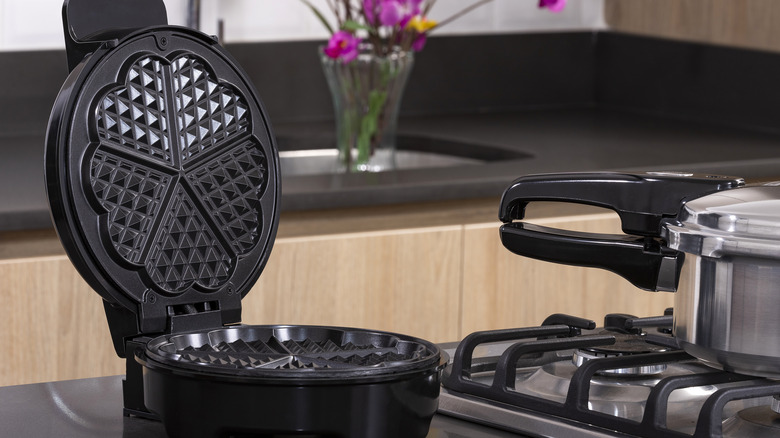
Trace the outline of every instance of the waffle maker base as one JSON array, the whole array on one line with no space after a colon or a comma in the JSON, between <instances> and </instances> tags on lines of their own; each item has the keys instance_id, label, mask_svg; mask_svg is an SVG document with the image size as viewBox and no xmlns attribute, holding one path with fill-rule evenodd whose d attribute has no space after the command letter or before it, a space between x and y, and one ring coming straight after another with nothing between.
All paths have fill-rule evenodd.
<instances>
[{"instance_id":1,"label":"waffle maker base","mask_svg":"<svg viewBox=\"0 0 780 438\"><path fill-rule=\"evenodd\" d=\"M446 362L432 344L400 335L356 329L312 326L240 326L230 329L232 345L218 340L216 345L208 344L184 363L160 356L158 345L167 342L170 336L154 339L136 352L136 360L143 365L144 400L147 408L158 414L172 437L298 434L302 433L327 437L425 437L438 404L440 372ZM237 363L266 360L270 368L238 369L229 363L231 359ZM186 334L192 338L201 338L205 332ZM356 341L343 343L348 337ZM258 341L258 333L265 341Z\"/></svg>"},{"instance_id":2,"label":"waffle maker base","mask_svg":"<svg viewBox=\"0 0 780 438\"><path fill-rule=\"evenodd\" d=\"M240 326L241 299L253 286L268 259L278 227L280 189L279 160L270 124L251 81L215 39L188 28L168 26L163 0L66 0L63 9L68 60L71 72L57 98L49 122L46 145L46 185L55 228L71 261L88 284L102 297L116 353L126 359L127 373L123 385L125 414L160 420L171 437L221 436L314 435L329 437L425 437L437 406L440 373L447 360L433 343L403 335L360 329L311 326Z\"/></svg>"}]
</instances>

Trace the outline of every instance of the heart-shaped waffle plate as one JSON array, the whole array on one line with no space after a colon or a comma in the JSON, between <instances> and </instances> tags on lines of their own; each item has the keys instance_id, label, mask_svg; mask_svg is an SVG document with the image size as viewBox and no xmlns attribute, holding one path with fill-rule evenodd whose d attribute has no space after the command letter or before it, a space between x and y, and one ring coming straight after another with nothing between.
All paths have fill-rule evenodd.
<instances>
[{"instance_id":1,"label":"heart-shaped waffle plate","mask_svg":"<svg viewBox=\"0 0 780 438\"><path fill-rule=\"evenodd\" d=\"M268 258L277 227L279 188L278 157L266 116L252 86L227 53L212 40L188 29L164 27L133 33L118 43L104 45L73 70L57 100L50 123L46 148L47 186L55 224L67 252L82 275L108 302L122 307L137 315L141 333L170 331L170 315L207 311L220 313L219 325L240 320L240 299L251 288Z\"/></svg>"},{"instance_id":2,"label":"heart-shaped waffle plate","mask_svg":"<svg viewBox=\"0 0 780 438\"><path fill-rule=\"evenodd\" d=\"M365 378L423 369L438 365L441 359L440 352L433 344L420 339L398 334L349 328L309 326L257 326L251 325L220 328L208 331L160 336L150 341L145 351L146 357L171 367L218 374L247 376L257 378L326 380L337 378Z\"/></svg>"}]
</instances>

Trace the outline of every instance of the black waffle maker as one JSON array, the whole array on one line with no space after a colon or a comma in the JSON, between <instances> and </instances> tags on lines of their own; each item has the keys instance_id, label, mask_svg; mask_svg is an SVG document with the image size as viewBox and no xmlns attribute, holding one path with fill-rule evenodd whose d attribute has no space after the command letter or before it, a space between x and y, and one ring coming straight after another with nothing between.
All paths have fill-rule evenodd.
<instances>
[{"instance_id":1,"label":"black waffle maker","mask_svg":"<svg viewBox=\"0 0 780 438\"><path fill-rule=\"evenodd\" d=\"M187 28L169 26L162 0L68 0L63 7L68 62L71 71L55 103L49 123L46 144L46 185L56 230L71 261L93 289L102 297L116 353L128 362L124 393L125 414L161 420L171 437L298 434L347 437L424 437L437 406L440 372L447 359L433 343L399 334L338 327L240 325L241 299L256 282L269 256L278 226L280 190L279 160L269 121L250 81L216 39Z\"/></svg>"}]
</instances>

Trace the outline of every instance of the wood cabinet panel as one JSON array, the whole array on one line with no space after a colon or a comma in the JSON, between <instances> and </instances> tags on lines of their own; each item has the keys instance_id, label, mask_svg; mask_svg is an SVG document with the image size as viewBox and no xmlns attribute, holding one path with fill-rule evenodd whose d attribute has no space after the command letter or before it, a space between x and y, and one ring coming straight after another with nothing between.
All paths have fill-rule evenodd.
<instances>
[{"instance_id":1,"label":"wood cabinet panel","mask_svg":"<svg viewBox=\"0 0 780 438\"><path fill-rule=\"evenodd\" d=\"M464 233L464 247L462 336L474 331L492 329L538 325L548 316L554 313L566 313L595 320L600 326L606 313L626 313L642 316L658 315L673 304L673 294L641 291L617 275L604 270L569 266L539 261L515 255L504 248L498 237L499 222L495 224L466 225ZM560 219L539 220L534 222L559 228L598 233L619 233L619 220L614 214L601 214Z\"/></svg>"},{"instance_id":2,"label":"wood cabinet panel","mask_svg":"<svg viewBox=\"0 0 780 438\"><path fill-rule=\"evenodd\" d=\"M434 341L452 340L458 336L462 226L451 226L387 232L359 233L303 238L278 239L265 271L243 303L243 321L250 324L310 324L360 327L399 332ZM4 305L0 320L0 330L7 340L4 360L0 366L0 386L48 381L124 374L124 361L115 355L100 297L86 284L66 256L0 260L0 276L3 280Z\"/></svg>"},{"instance_id":3,"label":"wood cabinet panel","mask_svg":"<svg viewBox=\"0 0 780 438\"><path fill-rule=\"evenodd\" d=\"M20 260L0 261L0 277L3 281L2 294L4 302L0 319L0 332L5 337L3 359L0 363L0 385L10 385L120 374L124 374L124 361L115 355L100 297L86 284L65 256L55 256Z\"/></svg>"},{"instance_id":4,"label":"wood cabinet panel","mask_svg":"<svg viewBox=\"0 0 780 438\"><path fill-rule=\"evenodd\" d=\"M776 51L780 50L780 3L775 0L627 0L605 0L605 19L610 29L618 31L702 42Z\"/></svg>"},{"instance_id":5,"label":"wood cabinet panel","mask_svg":"<svg viewBox=\"0 0 780 438\"><path fill-rule=\"evenodd\" d=\"M462 226L451 226L386 232L345 234L306 238L280 239L276 244L263 275L244 301L243 320L253 323L312 324L349 326L394 331L438 342L455 339L458 335Z\"/></svg>"}]
</instances>

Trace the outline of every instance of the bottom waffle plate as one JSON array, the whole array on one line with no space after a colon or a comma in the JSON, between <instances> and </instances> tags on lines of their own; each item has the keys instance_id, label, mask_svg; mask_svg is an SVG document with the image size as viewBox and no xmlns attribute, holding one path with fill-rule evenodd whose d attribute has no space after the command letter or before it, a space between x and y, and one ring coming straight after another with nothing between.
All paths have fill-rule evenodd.
<instances>
[{"instance_id":1,"label":"bottom waffle plate","mask_svg":"<svg viewBox=\"0 0 780 438\"><path fill-rule=\"evenodd\" d=\"M201 371L245 376L307 378L370 376L410 371L426 367L440 360L440 350L429 342L403 335L358 329L309 326L238 326L207 331L160 336L147 344L146 354L149 358L171 366Z\"/></svg>"}]
</instances>

